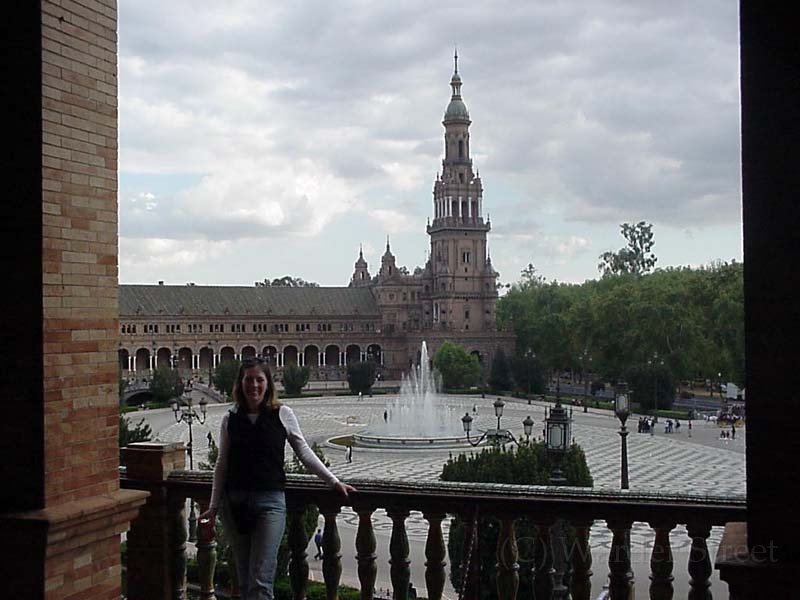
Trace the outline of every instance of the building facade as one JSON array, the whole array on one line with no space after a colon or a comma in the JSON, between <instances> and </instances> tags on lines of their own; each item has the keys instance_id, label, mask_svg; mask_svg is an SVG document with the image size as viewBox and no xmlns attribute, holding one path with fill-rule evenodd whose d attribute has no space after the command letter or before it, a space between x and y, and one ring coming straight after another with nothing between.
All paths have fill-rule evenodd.
<instances>
[{"instance_id":1,"label":"building facade","mask_svg":"<svg viewBox=\"0 0 800 600\"><path fill-rule=\"evenodd\" d=\"M444 115L444 157L433 187L432 219L426 225L431 244L426 266L412 274L398 268L388 240L377 275L371 277L368 264L360 252L348 287L276 287L120 285L120 365L126 375L144 375L163 365L179 369L182 375L203 378L222 361L263 355L278 372L291 363L310 368L312 381L344 380L348 363L367 360L376 361L383 379L397 379L419 360L421 344L426 340L431 357L442 342L449 340L459 344L478 357L486 374L497 349L512 352L513 334L498 329L496 318L498 272L493 269L486 242L491 223L483 217L483 187L470 158L469 113L461 95L461 82L456 55L451 98Z\"/></svg>"}]
</instances>

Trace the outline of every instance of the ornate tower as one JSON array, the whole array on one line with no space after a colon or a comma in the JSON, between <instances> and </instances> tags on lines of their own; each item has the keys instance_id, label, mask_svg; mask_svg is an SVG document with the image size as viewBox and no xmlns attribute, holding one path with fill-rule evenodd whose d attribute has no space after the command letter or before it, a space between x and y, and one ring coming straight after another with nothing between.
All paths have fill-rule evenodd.
<instances>
[{"instance_id":1,"label":"ornate tower","mask_svg":"<svg viewBox=\"0 0 800 600\"><path fill-rule=\"evenodd\" d=\"M370 285L371 279L368 269L368 265L363 256L363 249L359 248L359 257L354 266L354 272L351 279L350 287L357 287Z\"/></svg>"},{"instance_id":2,"label":"ornate tower","mask_svg":"<svg viewBox=\"0 0 800 600\"><path fill-rule=\"evenodd\" d=\"M488 220L484 221L482 210L483 191L481 179L474 171L470 153L469 127L471 122L467 108L461 97L462 80L458 72L458 53L454 57L455 70L451 80L452 95L443 119L445 148L441 175L437 175L433 191L433 220L427 228L431 243L430 262L431 271L430 308L431 321L434 328L481 331L495 330L496 282L497 275L487 257L487 234L491 228Z\"/></svg>"}]
</instances>

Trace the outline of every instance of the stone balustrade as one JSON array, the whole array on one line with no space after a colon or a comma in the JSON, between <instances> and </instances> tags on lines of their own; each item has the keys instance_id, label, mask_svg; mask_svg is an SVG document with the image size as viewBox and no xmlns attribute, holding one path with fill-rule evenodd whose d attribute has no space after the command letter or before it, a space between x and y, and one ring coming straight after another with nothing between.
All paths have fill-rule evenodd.
<instances>
[{"instance_id":1,"label":"stone balustrade","mask_svg":"<svg viewBox=\"0 0 800 600\"><path fill-rule=\"evenodd\" d=\"M520 570L515 521L526 516L536 524L538 547L545 550L534 568L536 598L568 598L588 600L592 597L590 578L593 569L589 537L590 526L603 519L613 535L608 559L610 599L632 599L634 595L629 533L634 522L648 523L653 531L654 540L650 565L650 599L672 599L674 566L669 533L679 524L685 525L692 544L686 569L692 599L710 598L709 579L713 568L707 545L712 526L745 520L745 500L620 492L602 492L584 488L443 482L421 484L396 481L350 481L360 491L345 502L313 476L289 475L286 489L290 562L289 572L294 598L304 599L309 568L306 552L309 533L304 530L302 516L306 505L315 504L324 518L322 568L328 599L335 600L342 570L341 543L336 519L343 505L350 506L358 516L355 551L362 600L372 600L376 577L376 538L371 515L378 509L385 509L393 525L389 544L390 574L396 600L407 600L410 575L409 543L405 522L411 510L421 512L428 524L425 552L425 595L431 600L441 600L446 580L447 554L441 524L448 514L460 515L465 525L465 540L473 540L472 529L479 524L474 515L498 517L500 525L495 578L500 600L513 600L517 593ZM127 449L128 467L121 480L123 487L151 492L147 507L132 525L128 546L128 588L130 600L163 600L185 598L186 531L185 498L193 498L204 511L210 499L212 473L180 470L166 471L165 465L174 464L175 445L165 445L160 462L153 443L138 449L133 445ZM213 526L198 527L197 559L199 563L201 598L215 599L213 580L216 552ZM465 599L477 599L478 586L486 584L487 575L472 568L466 578ZM558 532L569 524L574 546L566 549ZM474 549L466 543L462 555L468 558ZM157 468L144 464L158 461Z\"/></svg>"}]
</instances>

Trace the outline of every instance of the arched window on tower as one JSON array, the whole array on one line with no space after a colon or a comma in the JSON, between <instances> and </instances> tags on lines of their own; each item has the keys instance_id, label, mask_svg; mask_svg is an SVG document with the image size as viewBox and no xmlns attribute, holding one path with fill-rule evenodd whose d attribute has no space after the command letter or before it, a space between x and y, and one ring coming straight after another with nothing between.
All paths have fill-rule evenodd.
<instances>
[{"instance_id":1,"label":"arched window on tower","mask_svg":"<svg viewBox=\"0 0 800 600\"><path fill-rule=\"evenodd\" d=\"M458 156L460 159L464 158L464 141L459 139L458 144Z\"/></svg>"},{"instance_id":2,"label":"arched window on tower","mask_svg":"<svg viewBox=\"0 0 800 600\"><path fill-rule=\"evenodd\" d=\"M459 173L459 182L463 184L464 182L464 175L463 173Z\"/></svg>"}]
</instances>

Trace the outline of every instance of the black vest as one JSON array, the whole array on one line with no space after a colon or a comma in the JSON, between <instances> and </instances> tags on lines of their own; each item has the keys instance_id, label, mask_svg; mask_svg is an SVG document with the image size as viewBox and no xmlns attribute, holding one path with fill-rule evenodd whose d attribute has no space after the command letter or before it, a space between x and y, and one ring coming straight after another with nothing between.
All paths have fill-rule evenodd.
<instances>
[{"instance_id":1,"label":"black vest","mask_svg":"<svg viewBox=\"0 0 800 600\"><path fill-rule=\"evenodd\" d=\"M284 453L286 440L286 431L279 417L279 409L269 410L262 404L255 423L251 423L246 411L239 409L229 412L228 425L229 455L228 471L226 479L226 490L264 491L285 489Z\"/></svg>"}]
</instances>

